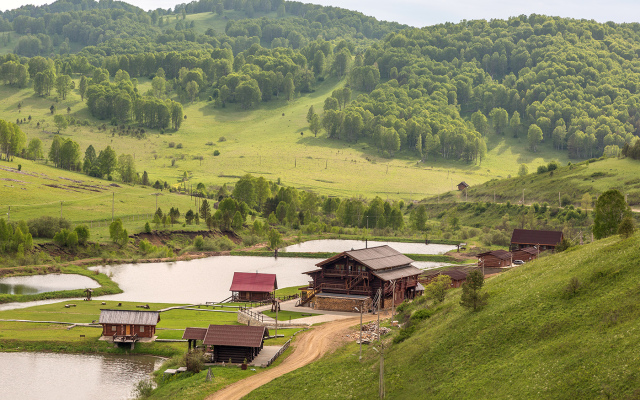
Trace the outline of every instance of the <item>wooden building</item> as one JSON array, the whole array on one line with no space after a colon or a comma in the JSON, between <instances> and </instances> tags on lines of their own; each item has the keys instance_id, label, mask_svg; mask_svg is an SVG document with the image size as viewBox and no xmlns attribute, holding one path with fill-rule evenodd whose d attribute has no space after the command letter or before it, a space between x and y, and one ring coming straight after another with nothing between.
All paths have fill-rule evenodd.
<instances>
[{"instance_id":1,"label":"wooden building","mask_svg":"<svg viewBox=\"0 0 640 400\"><path fill-rule=\"evenodd\" d=\"M535 246L541 251L549 250L554 251L556 247L563 239L563 235L562 231L529 230L521 229L514 229L512 234L510 250L515 250Z\"/></svg>"},{"instance_id":2,"label":"wooden building","mask_svg":"<svg viewBox=\"0 0 640 400\"><path fill-rule=\"evenodd\" d=\"M187 327L184 332L182 339L188 341L188 347L190 351L192 348L196 350L197 343L195 342L199 341L203 342L205 338L208 328L203 328Z\"/></svg>"},{"instance_id":3,"label":"wooden building","mask_svg":"<svg viewBox=\"0 0 640 400\"><path fill-rule=\"evenodd\" d=\"M380 288L382 293L381 308L390 308L393 304L398 305L407 298L411 299L415 297L418 284L418 277L422 271L410 264L414 261L386 245L364 249L347 251L315 264L319 269L307 272L313 280L301 300L300 305L311 303L317 309L343 311L354 311L354 307L364 307L369 310L376 305L378 300L377 295Z\"/></svg>"},{"instance_id":4,"label":"wooden building","mask_svg":"<svg viewBox=\"0 0 640 400\"><path fill-rule=\"evenodd\" d=\"M457 185L458 190L461 191L466 190L470 185L463 181Z\"/></svg>"},{"instance_id":5,"label":"wooden building","mask_svg":"<svg viewBox=\"0 0 640 400\"><path fill-rule=\"evenodd\" d=\"M466 280L468 272L462 269L451 269L443 271L428 271L420 276L420 283L427 285L441 275L446 275L450 277L451 281L451 288L456 288L461 286Z\"/></svg>"},{"instance_id":6,"label":"wooden building","mask_svg":"<svg viewBox=\"0 0 640 400\"><path fill-rule=\"evenodd\" d=\"M526 262L533 260L537 258L539 254L539 250L534 247L527 247L512 251L512 256L513 260L520 260Z\"/></svg>"},{"instance_id":7,"label":"wooden building","mask_svg":"<svg viewBox=\"0 0 640 400\"><path fill-rule=\"evenodd\" d=\"M494 267L499 268L510 267L512 263L512 255L510 252L503 250L496 250L477 254L479 267Z\"/></svg>"},{"instance_id":8,"label":"wooden building","mask_svg":"<svg viewBox=\"0 0 640 400\"><path fill-rule=\"evenodd\" d=\"M264 338L269 336L268 328L261 326L229 325L211 325L207 328L186 328L183 339L198 341L204 331L203 343L212 356L212 362L222 362L243 363L245 359L250 362L255 358L262 349L264 345Z\"/></svg>"},{"instance_id":9,"label":"wooden building","mask_svg":"<svg viewBox=\"0 0 640 400\"><path fill-rule=\"evenodd\" d=\"M102 326L103 330L102 335L105 337L111 337L114 342L131 343L135 342L142 338L153 338L155 334L156 326L160 319L159 312L155 311L114 310L102 309L100 315L99 322Z\"/></svg>"},{"instance_id":10,"label":"wooden building","mask_svg":"<svg viewBox=\"0 0 640 400\"><path fill-rule=\"evenodd\" d=\"M276 274L245 273L241 272L235 272L230 290L232 291L232 301L265 301L269 300L275 296L275 291L277 288Z\"/></svg>"}]
</instances>

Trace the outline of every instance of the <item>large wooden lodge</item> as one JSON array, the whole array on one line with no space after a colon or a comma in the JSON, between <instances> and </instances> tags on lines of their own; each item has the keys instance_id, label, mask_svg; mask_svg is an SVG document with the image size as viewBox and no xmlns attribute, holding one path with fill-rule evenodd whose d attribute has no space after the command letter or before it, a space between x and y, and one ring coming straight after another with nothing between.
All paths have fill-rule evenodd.
<instances>
[{"instance_id":1,"label":"large wooden lodge","mask_svg":"<svg viewBox=\"0 0 640 400\"><path fill-rule=\"evenodd\" d=\"M102 309L100 315L99 322L102 326L102 336L111 340L115 343L129 343L133 344L142 339L154 340L156 326L160 319L159 311L116 310Z\"/></svg>"},{"instance_id":2,"label":"large wooden lodge","mask_svg":"<svg viewBox=\"0 0 640 400\"><path fill-rule=\"evenodd\" d=\"M561 243L563 238L563 231L557 231L535 230L518 229L514 229L511 239L510 251L512 251L529 247L534 247L540 251L550 250L554 251L557 245Z\"/></svg>"},{"instance_id":3,"label":"large wooden lodge","mask_svg":"<svg viewBox=\"0 0 640 400\"><path fill-rule=\"evenodd\" d=\"M316 309L353 312L355 307L364 307L366 311L378 305L377 296L380 288L382 295L380 303L380 308L390 308L393 304L398 305L406 299L411 299L415 297L419 287L418 278L422 271L410 264L414 261L390 247L385 245L371 248L348 251L338 254L315 265L319 268L305 273L313 279L308 288L303 290L300 305L311 305Z\"/></svg>"}]
</instances>

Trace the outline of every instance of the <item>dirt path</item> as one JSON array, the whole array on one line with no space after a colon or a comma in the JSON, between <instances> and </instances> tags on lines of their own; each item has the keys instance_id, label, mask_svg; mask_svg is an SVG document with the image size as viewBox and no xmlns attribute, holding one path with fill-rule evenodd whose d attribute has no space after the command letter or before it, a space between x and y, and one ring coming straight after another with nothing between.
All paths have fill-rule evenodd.
<instances>
[{"instance_id":1,"label":"dirt path","mask_svg":"<svg viewBox=\"0 0 640 400\"><path fill-rule=\"evenodd\" d=\"M328 323L315 327L301 335L292 345L294 352L279 365L273 368L234 383L208 397L207 400L213 400L217 399L232 400L240 399L255 389L287 373L302 367L318 359L326 353L333 350L340 344L346 340L345 335L349 327L359 324L359 318L355 317ZM363 322L370 322L378 316L368 315L364 317Z\"/></svg>"}]
</instances>

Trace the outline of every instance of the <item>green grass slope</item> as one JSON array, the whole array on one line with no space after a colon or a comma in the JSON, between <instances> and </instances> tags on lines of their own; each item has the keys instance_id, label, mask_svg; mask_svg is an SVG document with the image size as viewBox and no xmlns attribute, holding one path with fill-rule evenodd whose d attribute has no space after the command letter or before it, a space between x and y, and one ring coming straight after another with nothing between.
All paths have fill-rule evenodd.
<instances>
[{"instance_id":1,"label":"green grass slope","mask_svg":"<svg viewBox=\"0 0 640 400\"><path fill-rule=\"evenodd\" d=\"M516 203L521 201L524 189L525 204L548 202L550 206L559 206L558 193L563 198L568 197L568 203L563 200L563 205L572 204L580 206L582 198L586 193L591 194L593 202L603 192L610 189L617 189L628 196L628 202L631 206L640 204L640 179L637 175L640 171L640 162L626 158L610 158L596 160L591 162L585 161L572 165L562 167L554 171L540 174L530 169L531 173L525 176L489 181L477 186L468 189L468 201L486 201L493 202L494 196L497 202L504 202L509 201Z\"/></svg>"},{"instance_id":2,"label":"green grass slope","mask_svg":"<svg viewBox=\"0 0 640 400\"><path fill-rule=\"evenodd\" d=\"M506 399L510 398L527 399L552 398L556 399L635 398L640 394L640 356L636 350L640 325L640 308L638 302L640 291L640 235L625 240L615 237L541 259L487 280L484 288L490 295L489 304L478 313L459 307L460 289L452 290L444 304L438 307L432 317L417 323L415 332L405 341L386 349L385 376L387 399ZM276 380L252 393L247 399L269 398L276 393L281 399L312 392L317 399L377 399L378 356L371 348L366 349L362 366L357 362L357 345L351 344L318 362ZM574 277L580 281L580 287L574 295L566 291L569 280ZM409 314L425 306L425 302L408 306L404 313Z\"/></svg>"}]
</instances>

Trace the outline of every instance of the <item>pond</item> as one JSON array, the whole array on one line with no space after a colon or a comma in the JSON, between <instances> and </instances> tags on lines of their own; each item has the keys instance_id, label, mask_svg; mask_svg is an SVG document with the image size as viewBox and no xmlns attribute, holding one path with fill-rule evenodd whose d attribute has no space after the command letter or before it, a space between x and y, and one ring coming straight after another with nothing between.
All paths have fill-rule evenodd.
<instances>
[{"instance_id":1,"label":"pond","mask_svg":"<svg viewBox=\"0 0 640 400\"><path fill-rule=\"evenodd\" d=\"M387 245L404 254L431 254L429 255L443 254L458 247L451 245L415 243L369 241L367 242L359 240L350 240L328 239L325 240L313 240L286 247L283 251L292 252L340 252L365 248L365 246L371 247Z\"/></svg>"},{"instance_id":2,"label":"pond","mask_svg":"<svg viewBox=\"0 0 640 400\"><path fill-rule=\"evenodd\" d=\"M0 365L4 366L0 378L0 399L15 399L110 400L134 398L134 390L136 383L150 375L163 362L160 358L148 356L101 355L46 353L30 352L0 353Z\"/></svg>"},{"instance_id":3,"label":"pond","mask_svg":"<svg viewBox=\"0 0 640 400\"><path fill-rule=\"evenodd\" d=\"M38 275L9 277L0 279L0 294L36 294L46 292L77 289L96 288L101 286L94 280L85 276L74 274L49 274L47 275Z\"/></svg>"},{"instance_id":4,"label":"pond","mask_svg":"<svg viewBox=\"0 0 640 400\"><path fill-rule=\"evenodd\" d=\"M125 293L100 297L100 299L148 302L177 303L198 303L224 300L231 295L230 288L234 272L255 272L276 274L279 288L309 284L310 277L302 273L315 269L315 265L323 259L297 258L286 258L234 256L221 256L171 263L147 263L92 267L91 270L97 270L110 276Z\"/></svg>"}]
</instances>

